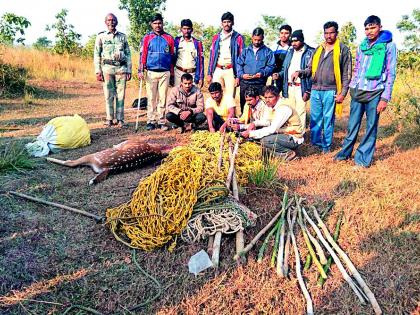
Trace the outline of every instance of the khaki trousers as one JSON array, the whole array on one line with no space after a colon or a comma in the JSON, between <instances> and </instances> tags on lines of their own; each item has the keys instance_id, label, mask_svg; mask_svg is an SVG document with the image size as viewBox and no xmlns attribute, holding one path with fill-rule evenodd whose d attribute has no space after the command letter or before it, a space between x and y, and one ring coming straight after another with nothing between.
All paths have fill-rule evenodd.
<instances>
[{"instance_id":1,"label":"khaki trousers","mask_svg":"<svg viewBox=\"0 0 420 315\"><path fill-rule=\"evenodd\" d=\"M224 94L228 95L233 96L233 92L235 87L235 79L234 75L233 68L229 69L221 69L216 67L216 68L213 74L212 81L213 82L219 82L222 86L223 87L224 85Z\"/></svg>"},{"instance_id":2,"label":"khaki trousers","mask_svg":"<svg viewBox=\"0 0 420 315\"><path fill-rule=\"evenodd\" d=\"M283 99L283 103L295 109L300 119L303 130L306 130L306 102L303 101L302 97L301 86L297 86L293 85L295 86L289 86L288 89L288 93L289 97Z\"/></svg>"},{"instance_id":3,"label":"khaki trousers","mask_svg":"<svg viewBox=\"0 0 420 315\"><path fill-rule=\"evenodd\" d=\"M124 102L125 96L126 78L126 74L116 73L115 69L119 69L119 67L112 66L108 65L103 65L103 72L104 80L103 87L105 99L106 119L108 120L112 120L115 118L122 121L124 120ZM115 101L115 113L114 115L114 99Z\"/></svg>"},{"instance_id":4,"label":"khaki trousers","mask_svg":"<svg viewBox=\"0 0 420 315\"><path fill-rule=\"evenodd\" d=\"M165 119L166 99L169 83L170 73L169 71L159 72L151 71L147 70L145 75L146 89L148 101L147 112L147 123L152 123L165 124Z\"/></svg>"}]
</instances>

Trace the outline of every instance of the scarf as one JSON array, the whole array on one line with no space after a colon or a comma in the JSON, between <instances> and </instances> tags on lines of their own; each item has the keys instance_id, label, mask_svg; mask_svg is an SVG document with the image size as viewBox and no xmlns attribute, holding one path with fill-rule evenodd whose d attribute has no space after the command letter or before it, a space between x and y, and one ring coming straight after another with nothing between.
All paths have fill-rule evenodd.
<instances>
[{"instance_id":1,"label":"scarf","mask_svg":"<svg viewBox=\"0 0 420 315\"><path fill-rule=\"evenodd\" d=\"M333 59L334 75L336 83L337 89L336 94L341 93L342 87L341 75L340 64L340 53L341 53L339 40L337 39L334 44L333 51ZM314 77L316 73L319 63L322 52L325 48L325 43L322 43L317 49L313 57L312 66L312 77ZM336 104L335 110L335 114L340 118L342 114L342 103L340 104Z\"/></svg>"},{"instance_id":2,"label":"scarf","mask_svg":"<svg viewBox=\"0 0 420 315\"><path fill-rule=\"evenodd\" d=\"M365 38L360 46L361 51L366 55L371 56L371 60L368 68L365 75L366 79L374 80L380 78L382 71L385 59L386 53L386 43L376 43L369 47L369 42L367 38Z\"/></svg>"}]
</instances>

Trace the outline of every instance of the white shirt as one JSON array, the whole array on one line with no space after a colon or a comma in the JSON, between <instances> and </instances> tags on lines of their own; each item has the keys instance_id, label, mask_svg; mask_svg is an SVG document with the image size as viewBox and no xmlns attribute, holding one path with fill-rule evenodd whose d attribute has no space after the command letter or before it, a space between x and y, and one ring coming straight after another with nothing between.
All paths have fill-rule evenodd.
<instances>
[{"instance_id":1,"label":"white shirt","mask_svg":"<svg viewBox=\"0 0 420 315\"><path fill-rule=\"evenodd\" d=\"M220 37L219 55L218 59L217 64L224 66L232 64L231 51L231 39L233 32L232 30L230 33L226 34L223 32L221 32Z\"/></svg>"},{"instance_id":2,"label":"white shirt","mask_svg":"<svg viewBox=\"0 0 420 315\"><path fill-rule=\"evenodd\" d=\"M304 47L303 47L298 51L294 50L290 65L288 71L288 82L292 82L291 77L294 72L301 70L301 61L304 50ZM295 79L295 83L300 83L300 78Z\"/></svg>"},{"instance_id":3,"label":"white shirt","mask_svg":"<svg viewBox=\"0 0 420 315\"><path fill-rule=\"evenodd\" d=\"M180 40L178 50L178 57L176 62L176 66L186 69L191 69L196 68L196 64L195 59L197 55L197 52L195 48L194 43L192 38L188 41L186 40L182 37Z\"/></svg>"}]
</instances>

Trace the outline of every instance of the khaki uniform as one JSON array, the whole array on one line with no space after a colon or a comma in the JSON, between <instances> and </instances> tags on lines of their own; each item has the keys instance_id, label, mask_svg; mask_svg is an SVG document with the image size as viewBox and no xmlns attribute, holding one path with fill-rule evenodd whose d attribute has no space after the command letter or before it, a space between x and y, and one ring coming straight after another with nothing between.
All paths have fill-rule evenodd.
<instances>
[{"instance_id":1,"label":"khaki uniform","mask_svg":"<svg viewBox=\"0 0 420 315\"><path fill-rule=\"evenodd\" d=\"M116 101L116 119L123 121L124 119L124 104L126 81L126 75L127 73L131 74L131 54L126 35L120 32L112 33L108 31L105 31L98 34L96 39L94 51L94 59L95 73L102 73L104 77L104 81L103 86L105 98L106 118L108 120L114 120L114 98Z\"/></svg>"}]
</instances>

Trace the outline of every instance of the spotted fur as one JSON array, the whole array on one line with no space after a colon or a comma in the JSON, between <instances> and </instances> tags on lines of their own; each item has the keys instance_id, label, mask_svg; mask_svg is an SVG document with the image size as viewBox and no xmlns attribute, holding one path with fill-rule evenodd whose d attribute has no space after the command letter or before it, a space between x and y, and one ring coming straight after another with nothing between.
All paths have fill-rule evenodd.
<instances>
[{"instance_id":1,"label":"spotted fur","mask_svg":"<svg viewBox=\"0 0 420 315\"><path fill-rule=\"evenodd\" d=\"M70 167L85 166L90 166L97 175L89 181L89 185L96 184L106 179L107 175L123 172L141 167L162 159L165 155L159 147L150 145L144 141L134 140L127 140L108 149L84 156L76 160L70 160L64 161L52 158L46 158L51 162Z\"/></svg>"}]
</instances>

